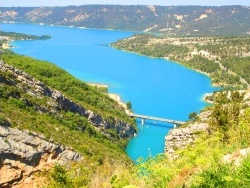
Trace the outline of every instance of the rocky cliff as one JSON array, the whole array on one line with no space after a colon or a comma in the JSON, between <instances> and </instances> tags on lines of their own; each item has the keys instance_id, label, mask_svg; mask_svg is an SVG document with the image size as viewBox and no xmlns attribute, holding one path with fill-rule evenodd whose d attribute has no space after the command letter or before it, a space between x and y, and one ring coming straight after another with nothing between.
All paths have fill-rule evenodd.
<instances>
[{"instance_id":1,"label":"rocky cliff","mask_svg":"<svg viewBox=\"0 0 250 188\"><path fill-rule=\"evenodd\" d=\"M116 119L114 121L110 122L106 120L98 114L90 110L86 109L82 106L74 102L62 94L61 92L51 89L41 82L28 75L28 74L21 70L19 70L14 67L7 64L0 60L0 71L8 72L14 76L20 83L16 86L26 90L26 92L33 96L40 97L45 96L51 99L49 103L50 108L40 107L39 111L48 111L52 113L58 110L62 110L69 111L80 114L80 115L85 117L100 131L105 134L107 134L106 130L111 129L115 129L119 137L122 138L124 137L127 138L133 137L136 132L135 126L132 126L126 122Z\"/></svg>"},{"instance_id":2,"label":"rocky cliff","mask_svg":"<svg viewBox=\"0 0 250 188\"><path fill-rule=\"evenodd\" d=\"M16 129L8 127L0 127L0 187L25 187L32 184L34 179L33 174L40 171L51 168L55 163L64 164L71 161L79 161L84 158L78 153L69 148L57 144L52 140L47 141L44 137L35 133L23 130L23 131Z\"/></svg>"},{"instance_id":3,"label":"rocky cliff","mask_svg":"<svg viewBox=\"0 0 250 188\"><path fill-rule=\"evenodd\" d=\"M196 133L200 131L207 131L209 127L207 121L209 114L208 112L204 112L199 114L200 118L204 121L198 123L198 122L193 123L184 128L178 128L170 130L168 134L165 138L165 152L171 155L173 155L174 154L176 150L181 149L186 147L190 144L194 142L198 137L197 137Z\"/></svg>"},{"instance_id":4,"label":"rocky cliff","mask_svg":"<svg viewBox=\"0 0 250 188\"><path fill-rule=\"evenodd\" d=\"M213 121L212 113L213 114L214 113L212 109L207 109L197 115L197 120L194 122L190 122L187 126L183 128L179 128L171 130L165 138L165 152L171 155L175 153L176 150L184 148L191 144L199 137L199 133L202 132L211 133L212 129L215 127L209 127ZM250 106L250 89L242 91L244 90L239 91L239 92L242 96L241 104L237 104L242 107L238 108L238 113L242 115L245 112L246 108ZM232 100L235 103L237 103L235 98L234 100L231 99L231 95L232 97L234 92L230 91L224 91L217 93L217 95L221 95L222 93L226 96L228 100ZM230 116L231 111L229 109L227 115L226 113L225 117L230 118ZM228 157L229 159L235 155L230 156L229 154ZM228 102L227 106L230 103ZM215 96L213 96L214 98L215 100ZM244 149L243 152L245 152ZM213 102L215 101L210 101ZM236 110L235 106L234 107Z\"/></svg>"}]
</instances>

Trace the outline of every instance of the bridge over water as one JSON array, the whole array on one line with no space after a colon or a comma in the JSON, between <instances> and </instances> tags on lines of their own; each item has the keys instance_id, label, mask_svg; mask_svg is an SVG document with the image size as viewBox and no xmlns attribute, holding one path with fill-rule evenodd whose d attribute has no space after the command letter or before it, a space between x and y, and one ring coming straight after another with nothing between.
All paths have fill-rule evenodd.
<instances>
[{"instance_id":1,"label":"bridge over water","mask_svg":"<svg viewBox=\"0 0 250 188\"><path fill-rule=\"evenodd\" d=\"M174 124L174 127L180 126L181 125L185 123L186 122L175 120L170 119L155 117L149 116L137 114L132 114L131 112L130 116L133 117L140 118L141 120L142 125L146 124L145 123L145 121L146 119L158 121L170 123Z\"/></svg>"}]
</instances>

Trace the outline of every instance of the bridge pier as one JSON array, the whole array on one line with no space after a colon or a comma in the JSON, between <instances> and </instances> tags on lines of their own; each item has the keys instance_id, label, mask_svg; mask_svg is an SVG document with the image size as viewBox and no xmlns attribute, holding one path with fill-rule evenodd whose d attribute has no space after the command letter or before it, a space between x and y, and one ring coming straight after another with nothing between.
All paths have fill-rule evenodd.
<instances>
[{"instance_id":1,"label":"bridge pier","mask_svg":"<svg viewBox=\"0 0 250 188\"><path fill-rule=\"evenodd\" d=\"M174 126L174 128L176 128L180 126L182 124L175 123Z\"/></svg>"},{"instance_id":2,"label":"bridge pier","mask_svg":"<svg viewBox=\"0 0 250 188\"><path fill-rule=\"evenodd\" d=\"M143 117L141 120L141 124L144 125L145 123L145 119Z\"/></svg>"}]
</instances>

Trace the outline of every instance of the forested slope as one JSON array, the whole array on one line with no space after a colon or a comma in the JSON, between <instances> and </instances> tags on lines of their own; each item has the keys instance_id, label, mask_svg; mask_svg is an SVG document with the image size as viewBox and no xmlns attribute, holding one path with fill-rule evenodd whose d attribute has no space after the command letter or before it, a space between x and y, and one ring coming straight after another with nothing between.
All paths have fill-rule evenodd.
<instances>
[{"instance_id":1,"label":"forested slope","mask_svg":"<svg viewBox=\"0 0 250 188\"><path fill-rule=\"evenodd\" d=\"M181 38L173 37L160 37L142 34L125 39L116 42L110 45L116 48L148 56L170 60L183 64L183 65L207 74L211 77L214 84L226 88L245 88L250 87L250 79L249 75L250 65L250 38L248 37L185 37Z\"/></svg>"},{"instance_id":2,"label":"forested slope","mask_svg":"<svg viewBox=\"0 0 250 188\"><path fill-rule=\"evenodd\" d=\"M87 185L99 170L105 165L113 163L123 165L131 163L126 155L124 149L129 140L136 132L134 121L125 113L125 109L107 95L105 90L90 86L83 82L78 80L65 71L50 63L36 60L8 52L2 52L0 63L0 125L4 128L0 133L0 140L5 139L5 143L9 144L9 147L14 147L12 142L9 137L5 137L5 130L9 130L8 127L26 130L26 134L35 135L37 134L46 141L59 144L68 147L82 155L82 160L75 166L82 165L78 168L78 174L82 176L80 181L81 185ZM13 153L9 150L8 154L4 153L1 154L1 169L11 163L6 163L7 160L11 161L16 154ZM10 183L15 184L22 180L22 178L10 180ZM21 157L19 162L19 157L15 157L17 163L27 163ZM28 166L36 168L40 163L31 162L36 165L25 164ZM43 168L44 174L42 176L50 177L49 172L45 172L47 168ZM76 170L74 166L69 166L69 169ZM5 152L3 145L0 152ZM1 179L0 185L3 186L8 184L3 184ZM56 151L60 152L60 146ZM35 146L37 141L33 141ZM60 179L53 178L60 181Z\"/></svg>"}]
</instances>

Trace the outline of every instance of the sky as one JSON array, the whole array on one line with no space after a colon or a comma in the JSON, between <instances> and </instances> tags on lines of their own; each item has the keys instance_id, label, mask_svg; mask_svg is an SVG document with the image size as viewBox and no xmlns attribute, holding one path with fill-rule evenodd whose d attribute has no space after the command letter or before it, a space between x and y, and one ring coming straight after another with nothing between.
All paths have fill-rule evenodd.
<instances>
[{"instance_id":1,"label":"sky","mask_svg":"<svg viewBox=\"0 0 250 188\"><path fill-rule=\"evenodd\" d=\"M159 5L163 6L178 5L192 5L213 6L234 5L239 5L250 6L250 0L0 0L0 7L19 6L58 6L79 5L100 4L113 4L118 5L116 4L125 5Z\"/></svg>"}]
</instances>

